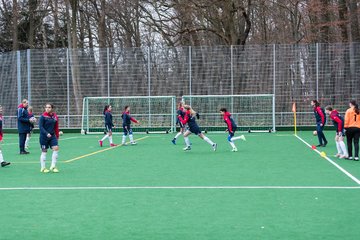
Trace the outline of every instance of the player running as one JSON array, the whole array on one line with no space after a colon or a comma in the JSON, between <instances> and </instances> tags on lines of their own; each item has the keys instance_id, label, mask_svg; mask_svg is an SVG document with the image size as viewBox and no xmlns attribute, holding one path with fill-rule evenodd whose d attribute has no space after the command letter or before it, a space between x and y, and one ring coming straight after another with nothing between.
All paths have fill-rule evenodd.
<instances>
[{"instance_id":1,"label":"player running","mask_svg":"<svg viewBox=\"0 0 360 240\"><path fill-rule=\"evenodd\" d=\"M3 117L2 116L2 107L0 104L0 161L1 167L6 167L4 166L10 165L10 162L8 162L4 161L3 154L2 156L2 151L1 147L3 139L2 124Z\"/></svg>"},{"instance_id":2,"label":"player running","mask_svg":"<svg viewBox=\"0 0 360 240\"><path fill-rule=\"evenodd\" d=\"M129 106L125 106L124 111L121 116L123 120L123 130L122 145L126 145L126 139L127 135L129 135L130 143L131 145L135 145L138 144L134 141L133 137L133 134L131 126L131 122L133 122L139 124L141 123L130 115L130 108Z\"/></svg>"},{"instance_id":3,"label":"player running","mask_svg":"<svg viewBox=\"0 0 360 240\"><path fill-rule=\"evenodd\" d=\"M226 110L228 109L224 108L220 108L220 113L223 117L224 122L227 124L227 130L229 134L227 139L228 139L229 144L232 146L232 150L233 152L237 152L238 151L233 141L236 140L240 139L244 141L246 141L246 139L244 135L238 136L239 137L234 137L235 132L237 128L237 126L235 122L231 116L231 113Z\"/></svg>"},{"instance_id":4,"label":"player running","mask_svg":"<svg viewBox=\"0 0 360 240\"><path fill-rule=\"evenodd\" d=\"M185 125L181 123L181 121L177 118L176 124L179 124L180 130L176 135L171 141L175 146L176 142L176 141L179 136L184 134L185 130ZM178 103L178 105L177 116L181 116L183 119L185 116L185 111L183 105L184 105L182 101Z\"/></svg>"},{"instance_id":5,"label":"player running","mask_svg":"<svg viewBox=\"0 0 360 240\"><path fill-rule=\"evenodd\" d=\"M347 158L348 158L348 154L346 146L343 140L345 135L344 130L344 118L339 114L337 110L333 109L330 105L325 108L327 114L329 115L332 120L334 127L335 125L336 132L335 139L337 150L337 154L334 156L342 159Z\"/></svg>"},{"instance_id":6,"label":"player running","mask_svg":"<svg viewBox=\"0 0 360 240\"><path fill-rule=\"evenodd\" d=\"M313 108L314 113L316 121L316 129L319 142L319 146L318 144L317 147L324 147L326 146L328 142L323 132L326 121L326 117L324 109L320 107L320 103L316 100L312 100L311 103L311 105Z\"/></svg>"},{"instance_id":7,"label":"player running","mask_svg":"<svg viewBox=\"0 0 360 240\"><path fill-rule=\"evenodd\" d=\"M217 148L217 144L213 142L201 132L201 131L195 120L196 116L196 112L188 105L184 105L184 109L186 110L185 115L183 118L180 114L178 117L181 123L185 125L187 123L189 128L185 132L183 136L185 141L186 146L183 150L187 151L192 149L191 148L190 143L188 136L192 133L196 134L197 135L208 143L212 146L215 152Z\"/></svg>"},{"instance_id":8,"label":"player running","mask_svg":"<svg viewBox=\"0 0 360 240\"><path fill-rule=\"evenodd\" d=\"M105 130L106 134L105 135L99 142L100 147L104 146L103 145L103 141L108 138L109 139L110 147L118 146L116 145L118 144L113 144L112 133L112 129L114 126L112 118L112 112L111 114L112 108L112 106L110 105L105 105L103 112L104 117L105 121Z\"/></svg>"},{"instance_id":9,"label":"player running","mask_svg":"<svg viewBox=\"0 0 360 240\"><path fill-rule=\"evenodd\" d=\"M39 120L40 140L40 144L42 152L40 159L41 168L40 172L44 173L48 173L50 171L54 173L58 173L60 171L56 167L58 157L59 145L58 147L59 131L59 122L58 117L54 111L54 107L53 104L47 103L45 106L45 112L41 115ZM46 168L45 164L47 151L49 147L53 150L50 170Z\"/></svg>"}]
</instances>

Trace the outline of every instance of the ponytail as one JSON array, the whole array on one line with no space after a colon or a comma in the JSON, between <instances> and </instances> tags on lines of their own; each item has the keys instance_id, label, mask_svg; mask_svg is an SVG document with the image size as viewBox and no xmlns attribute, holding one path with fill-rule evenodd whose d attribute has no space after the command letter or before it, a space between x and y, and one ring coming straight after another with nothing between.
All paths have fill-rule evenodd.
<instances>
[{"instance_id":1,"label":"ponytail","mask_svg":"<svg viewBox=\"0 0 360 240\"><path fill-rule=\"evenodd\" d=\"M351 100L350 103L350 104L354 106L354 110L357 115L360 113L359 107L356 101L355 100Z\"/></svg>"}]
</instances>

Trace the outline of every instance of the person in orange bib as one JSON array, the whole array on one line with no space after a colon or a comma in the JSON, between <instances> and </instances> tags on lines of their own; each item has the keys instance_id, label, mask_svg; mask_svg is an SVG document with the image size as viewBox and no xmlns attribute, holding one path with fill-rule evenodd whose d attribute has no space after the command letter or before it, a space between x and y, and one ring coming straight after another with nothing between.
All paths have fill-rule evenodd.
<instances>
[{"instance_id":1,"label":"person in orange bib","mask_svg":"<svg viewBox=\"0 0 360 240\"><path fill-rule=\"evenodd\" d=\"M359 161L359 149L360 127L360 112L359 107L356 101L352 99L349 103L350 108L346 111L345 116L344 127L346 130L346 134L348 151L349 157L348 159L351 160ZM354 141L354 159L352 154L353 153L352 149L352 145Z\"/></svg>"}]
</instances>

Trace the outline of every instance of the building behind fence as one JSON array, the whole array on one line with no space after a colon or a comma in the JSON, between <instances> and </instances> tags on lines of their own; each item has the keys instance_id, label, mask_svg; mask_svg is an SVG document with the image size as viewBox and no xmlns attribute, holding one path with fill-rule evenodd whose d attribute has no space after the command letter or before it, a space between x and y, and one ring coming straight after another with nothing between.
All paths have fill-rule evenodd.
<instances>
[{"instance_id":1,"label":"building behind fence","mask_svg":"<svg viewBox=\"0 0 360 240\"><path fill-rule=\"evenodd\" d=\"M28 98L37 116L42 112L44 103L50 102L55 105L63 128L81 128L82 101L83 97L100 96L149 96L172 95L180 98L184 95L226 95L249 94L275 94L276 126L288 126L293 124L291 109L293 101L297 103L298 125L312 125L313 121L310 104L311 99L317 99L324 105L331 105L344 113L350 99L360 100L360 43L343 44L272 45L234 46L165 47L156 45L142 48L114 49L36 49L0 54L0 72L1 80L0 101L5 117L4 124L6 128L16 128L16 119L15 115L17 106L23 98Z\"/></svg>"}]
</instances>

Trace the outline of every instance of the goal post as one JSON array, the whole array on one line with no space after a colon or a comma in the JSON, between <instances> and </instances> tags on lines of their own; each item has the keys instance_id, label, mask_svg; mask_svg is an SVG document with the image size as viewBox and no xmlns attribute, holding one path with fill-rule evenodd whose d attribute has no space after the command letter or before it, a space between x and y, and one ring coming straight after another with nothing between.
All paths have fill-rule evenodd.
<instances>
[{"instance_id":1,"label":"goal post","mask_svg":"<svg viewBox=\"0 0 360 240\"><path fill-rule=\"evenodd\" d=\"M191 105L193 109L200 114L199 124L203 130L216 131L223 131L226 127L226 126L221 117L219 112L220 108L225 108L231 113L234 120L237 123L239 131L248 131L252 132L261 131L272 132L276 131L275 120L275 94L255 94L253 95L185 95L182 100L187 104Z\"/></svg>"},{"instance_id":2,"label":"goal post","mask_svg":"<svg viewBox=\"0 0 360 240\"><path fill-rule=\"evenodd\" d=\"M105 128L104 125L104 119L103 112L105 105L112 105L112 110L113 120L115 127L112 132L122 132L122 121L121 116L125 106L130 106L130 115L140 121L140 124L133 124L132 127L134 132L164 132L175 131L176 96L127 96L125 97L85 97L83 100L82 123L82 133L90 134L95 133L104 133Z\"/></svg>"}]
</instances>

